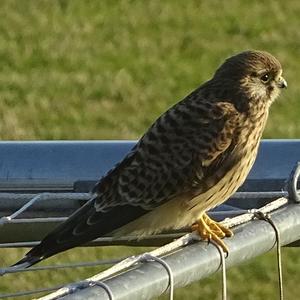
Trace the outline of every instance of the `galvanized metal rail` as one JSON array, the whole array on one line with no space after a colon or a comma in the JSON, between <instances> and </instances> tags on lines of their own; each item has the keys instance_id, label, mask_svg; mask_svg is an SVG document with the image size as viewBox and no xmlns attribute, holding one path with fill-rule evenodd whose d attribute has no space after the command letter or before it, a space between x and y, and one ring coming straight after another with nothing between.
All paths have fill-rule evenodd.
<instances>
[{"instance_id":1,"label":"galvanized metal rail","mask_svg":"<svg viewBox=\"0 0 300 300\"><path fill-rule=\"evenodd\" d=\"M148 263L140 263L129 270L118 275L103 281L109 289L115 300L140 299L140 300L151 299L164 293L168 290L169 284L169 276L164 266L158 262L153 261ZM174 286L177 287L185 286L193 282L207 277L220 270L220 264L221 260L219 250L212 244L208 244L204 242L198 242L182 248L173 253L163 257L164 262L171 268L174 279ZM226 265L228 268L239 264L250 259L267 252L274 248L276 244L276 240L274 228L267 222L260 220L254 220L236 228L234 237L226 240L230 253L226 260ZM292 203L271 214L271 217L281 236L281 245L286 245L300 238L300 205L297 203ZM107 291L100 286L95 284L90 285L82 283L78 285L74 284L71 291L66 294L62 294L59 299L111 299L107 293ZM42 300L58 299L55 293L41 298ZM93 284L96 279L101 277L101 273L89 279Z\"/></svg>"}]
</instances>

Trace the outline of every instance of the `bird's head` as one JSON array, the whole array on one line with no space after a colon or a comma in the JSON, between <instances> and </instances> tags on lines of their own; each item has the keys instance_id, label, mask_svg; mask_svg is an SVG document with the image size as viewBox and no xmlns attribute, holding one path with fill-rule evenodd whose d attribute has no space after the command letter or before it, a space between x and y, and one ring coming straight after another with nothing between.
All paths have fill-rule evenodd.
<instances>
[{"instance_id":1,"label":"bird's head","mask_svg":"<svg viewBox=\"0 0 300 300\"><path fill-rule=\"evenodd\" d=\"M281 88L287 88L287 82L282 76L282 68L280 62L273 56L267 52L250 50L238 54L227 59L219 68L214 75L215 80L226 82L226 86L236 93L236 97L235 101L241 101L242 99L248 99L250 106L258 101L262 104L262 102L268 106L279 96Z\"/></svg>"}]
</instances>

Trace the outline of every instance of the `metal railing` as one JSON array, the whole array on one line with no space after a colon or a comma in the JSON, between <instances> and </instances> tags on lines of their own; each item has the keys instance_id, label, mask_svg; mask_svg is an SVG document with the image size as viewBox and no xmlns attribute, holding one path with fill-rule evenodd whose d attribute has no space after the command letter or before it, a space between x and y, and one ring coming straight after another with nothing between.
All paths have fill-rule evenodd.
<instances>
[{"instance_id":1,"label":"metal railing","mask_svg":"<svg viewBox=\"0 0 300 300\"><path fill-rule=\"evenodd\" d=\"M0 229L0 247L24 247L36 245L42 237L56 226L75 210L84 204L90 197L89 190L98 179L133 146L135 142L32 142L18 143L12 142L0 143L0 162L3 166L0 170ZM300 213L298 204L286 200L290 194L296 202L299 197L297 186L298 173L294 171L287 186L286 180L293 166L300 158L300 140L291 141L264 141L254 167L242 188L226 204L209 213L217 220L228 218L247 220L242 216L248 216L247 222L253 219L253 209L266 205L277 199L283 199L284 207L274 211L271 216L282 237L282 245L290 244L299 245ZM63 297L73 299L110 299L112 294L115 299L149 299L163 293L168 287L170 279L165 265L148 257L151 263L139 262L123 270L122 274L111 276L96 275L95 279L89 279L82 283L73 285ZM220 255L217 248L212 244L201 242L178 248L175 253L165 253L162 259L172 271L175 287L182 286L210 275L220 269ZM269 251L276 243L274 229L266 222L257 220L236 227L234 237L225 241L230 249L230 255L226 260L226 267L238 264L243 261ZM187 231L184 227L180 232L169 232L139 240L132 238L113 239L109 237L100 238L88 244L88 246L116 245L151 246L161 246L181 236ZM30 271L52 268L81 267L93 264L97 265L114 263L120 259L107 261L86 262L69 265L38 267L33 267ZM18 292L4 295L0 297L15 297L22 295L55 290L61 287L51 287L42 290ZM44 299L55 299L51 296ZM5 267L0 272L5 273ZM24 272L29 270L19 270Z\"/></svg>"}]
</instances>

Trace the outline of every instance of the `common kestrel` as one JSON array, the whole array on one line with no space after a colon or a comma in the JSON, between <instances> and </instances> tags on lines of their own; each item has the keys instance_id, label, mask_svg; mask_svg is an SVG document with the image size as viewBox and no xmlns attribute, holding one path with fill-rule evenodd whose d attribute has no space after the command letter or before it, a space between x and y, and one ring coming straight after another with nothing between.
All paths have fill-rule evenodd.
<instances>
[{"instance_id":1,"label":"common kestrel","mask_svg":"<svg viewBox=\"0 0 300 300\"><path fill-rule=\"evenodd\" d=\"M120 236L131 234L142 236L158 233L163 230L176 229L186 226L193 226L204 239L213 239L222 246L224 250L228 250L221 238L232 235L231 231L209 218L205 212L225 201L233 194L244 181L255 160L261 136L267 120L270 105L279 94L280 90L288 86L282 75L282 69L278 60L269 53L260 51L245 51L229 58L218 68L212 79L204 83L190 94L159 117L141 138L129 154L97 183L91 194L91 199L48 235L21 260L13 266L28 267L53 255L105 235Z\"/></svg>"}]
</instances>

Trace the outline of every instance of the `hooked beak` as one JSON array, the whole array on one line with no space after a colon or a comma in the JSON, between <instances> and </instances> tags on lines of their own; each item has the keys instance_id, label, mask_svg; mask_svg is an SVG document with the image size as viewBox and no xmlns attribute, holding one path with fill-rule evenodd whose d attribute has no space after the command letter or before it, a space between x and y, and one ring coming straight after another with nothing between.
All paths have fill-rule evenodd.
<instances>
[{"instance_id":1,"label":"hooked beak","mask_svg":"<svg viewBox=\"0 0 300 300\"><path fill-rule=\"evenodd\" d=\"M287 88L288 85L286 80L282 77L281 76L277 82L277 86L280 88Z\"/></svg>"}]
</instances>

